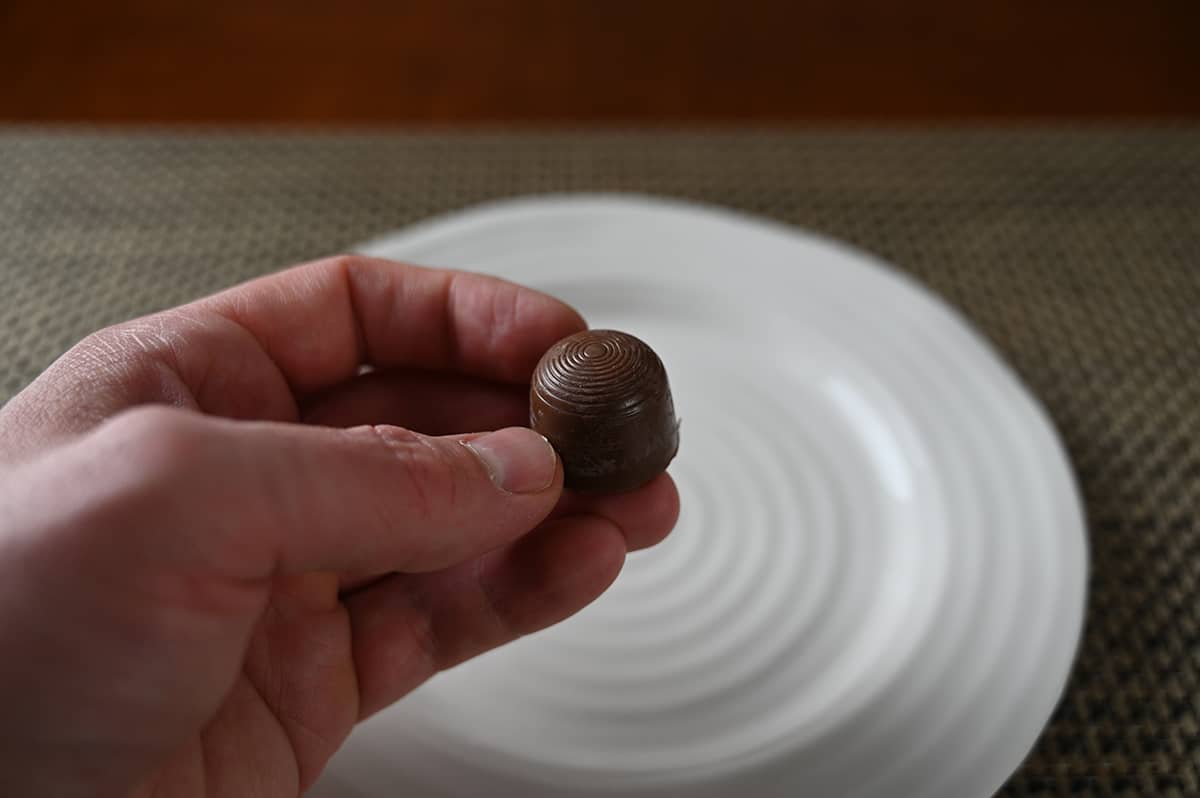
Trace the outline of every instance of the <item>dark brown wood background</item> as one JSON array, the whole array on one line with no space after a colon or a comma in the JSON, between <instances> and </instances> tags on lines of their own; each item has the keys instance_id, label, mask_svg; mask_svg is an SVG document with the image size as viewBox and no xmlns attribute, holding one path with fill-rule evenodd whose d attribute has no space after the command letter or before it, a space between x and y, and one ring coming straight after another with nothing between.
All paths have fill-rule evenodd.
<instances>
[{"instance_id":1,"label":"dark brown wood background","mask_svg":"<svg viewBox=\"0 0 1200 798\"><path fill-rule=\"evenodd\" d=\"M0 0L0 121L373 123L833 121L1200 116L1200 0L800 0L791 3L742 0L458 0L309 2L302 0L184 2L180 0Z\"/></svg>"}]
</instances>

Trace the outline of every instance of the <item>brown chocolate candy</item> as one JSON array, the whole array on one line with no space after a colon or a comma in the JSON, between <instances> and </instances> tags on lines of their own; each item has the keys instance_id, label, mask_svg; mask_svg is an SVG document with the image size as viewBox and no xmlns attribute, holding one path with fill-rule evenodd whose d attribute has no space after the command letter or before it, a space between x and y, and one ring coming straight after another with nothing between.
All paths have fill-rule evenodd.
<instances>
[{"instance_id":1,"label":"brown chocolate candy","mask_svg":"<svg viewBox=\"0 0 1200 798\"><path fill-rule=\"evenodd\" d=\"M664 470L676 454L679 441L679 428L665 370L659 357L647 344L632 335L612 330L588 330L560 340L545 353L535 369L530 394L532 427L550 441L563 461L566 486L579 491L601 493L621 492L639 487Z\"/></svg>"}]
</instances>

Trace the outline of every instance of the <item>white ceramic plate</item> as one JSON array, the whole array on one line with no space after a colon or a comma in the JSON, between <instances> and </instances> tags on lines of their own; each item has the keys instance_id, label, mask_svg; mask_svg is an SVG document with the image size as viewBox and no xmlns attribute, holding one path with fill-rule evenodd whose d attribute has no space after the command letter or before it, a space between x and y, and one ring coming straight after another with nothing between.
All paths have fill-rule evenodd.
<instances>
[{"instance_id":1,"label":"white ceramic plate","mask_svg":"<svg viewBox=\"0 0 1200 798\"><path fill-rule=\"evenodd\" d=\"M649 341L667 365L682 425L681 453L671 468L683 498L680 524L663 546L632 556L614 587L595 604L567 622L439 676L356 731L314 793L321 796L760 796L984 798L1000 787L1033 744L1064 687L1083 621L1086 561L1083 519L1068 462L1046 416L989 346L944 303L868 255L796 230L727 212L641 198L578 195L509 201L447 216L367 245L362 251L395 259L492 273L545 290L577 306L593 325L627 330Z\"/></svg>"}]
</instances>

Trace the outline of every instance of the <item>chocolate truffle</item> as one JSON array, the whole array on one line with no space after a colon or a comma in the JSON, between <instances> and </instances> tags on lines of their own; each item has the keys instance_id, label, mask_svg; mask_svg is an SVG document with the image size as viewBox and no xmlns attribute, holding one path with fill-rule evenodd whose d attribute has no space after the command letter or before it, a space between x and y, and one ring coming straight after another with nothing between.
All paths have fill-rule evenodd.
<instances>
[{"instance_id":1,"label":"chocolate truffle","mask_svg":"<svg viewBox=\"0 0 1200 798\"><path fill-rule=\"evenodd\" d=\"M560 340L545 353L535 369L530 394L532 427L550 441L563 461L566 486L582 492L607 493L626 491L642 485L664 470L678 451L679 429L665 369L659 357L647 344L632 335L612 330L587 330Z\"/></svg>"}]
</instances>

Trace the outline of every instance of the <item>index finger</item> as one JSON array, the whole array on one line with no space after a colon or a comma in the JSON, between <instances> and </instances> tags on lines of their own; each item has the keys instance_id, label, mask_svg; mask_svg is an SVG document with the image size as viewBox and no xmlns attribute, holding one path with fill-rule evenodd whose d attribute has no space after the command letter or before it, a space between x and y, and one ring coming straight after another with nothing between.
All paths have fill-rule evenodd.
<instances>
[{"instance_id":1,"label":"index finger","mask_svg":"<svg viewBox=\"0 0 1200 798\"><path fill-rule=\"evenodd\" d=\"M305 392L332 385L353 376L363 364L381 367L407 366L457 372L505 382L526 382L543 352L558 339L587 327L581 316L568 305L546 294L493 277L459 271L432 269L363 256L347 255L312 262L248 282L200 301L198 307L218 314L247 329L296 391Z\"/></svg>"}]
</instances>

